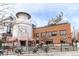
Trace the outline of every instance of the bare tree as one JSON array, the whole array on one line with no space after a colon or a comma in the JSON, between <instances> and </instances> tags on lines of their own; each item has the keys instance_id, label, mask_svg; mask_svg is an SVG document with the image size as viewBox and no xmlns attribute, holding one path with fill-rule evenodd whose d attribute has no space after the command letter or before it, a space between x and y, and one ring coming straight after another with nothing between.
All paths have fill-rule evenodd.
<instances>
[{"instance_id":1,"label":"bare tree","mask_svg":"<svg viewBox=\"0 0 79 59\"><path fill-rule=\"evenodd\" d=\"M4 27L7 26L7 28L10 24L10 28L11 27L13 15L13 13L11 13L15 10L11 7L13 4L10 4L0 3L0 30L3 30L3 34L4 32Z\"/></svg>"},{"instance_id":2,"label":"bare tree","mask_svg":"<svg viewBox=\"0 0 79 59\"><path fill-rule=\"evenodd\" d=\"M60 22L62 19L63 21L63 13L62 11L59 15L54 18L50 19L48 23L48 25L52 24L56 24Z\"/></svg>"},{"instance_id":3,"label":"bare tree","mask_svg":"<svg viewBox=\"0 0 79 59\"><path fill-rule=\"evenodd\" d=\"M2 3L1 5L0 3L0 23L1 25L2 21L5 21L3 20L10 16L12 16L12 14L13 10L11 6L13 5L11 4L6 4Z\"/></svg>"}]
</instances>

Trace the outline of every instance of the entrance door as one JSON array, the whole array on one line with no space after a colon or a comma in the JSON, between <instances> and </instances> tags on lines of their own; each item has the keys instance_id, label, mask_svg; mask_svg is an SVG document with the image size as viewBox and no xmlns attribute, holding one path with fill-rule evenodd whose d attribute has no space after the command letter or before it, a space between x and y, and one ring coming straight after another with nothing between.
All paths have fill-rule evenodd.
<instances>
[{"instance_id":1,"label":"entrance door","mask_svg":"<svg viewBox=\"0 0 79 59\"><path fill-rule=\"evenodd\" d=\"M26 41L20 41L20 45L22 46L26 46Z\"/></svg>"},{"instance_id":2,"label":"entrance door","mask_svg":"<svg viewBox=\"0 0 79 59\"><path fill-rule=\"evenodd\" d=\"M39 44L39 40L36 40L36 44Z\"/></svg>"}]
</instances>

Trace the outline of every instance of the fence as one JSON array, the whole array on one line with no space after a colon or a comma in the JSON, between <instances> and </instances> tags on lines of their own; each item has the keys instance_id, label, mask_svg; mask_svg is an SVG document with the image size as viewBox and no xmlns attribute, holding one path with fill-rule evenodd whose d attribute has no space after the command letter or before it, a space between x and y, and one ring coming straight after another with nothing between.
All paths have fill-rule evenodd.
<instances>
[{"instance_id":1,"label":"fence","mask_svg":"<svg viewBox=\"0 0 79 59\"><path fill-rule=\"evenodd\" d=\"M73 44L66 44L68 43L61 44L55 43L57 44L48 44L48 52L45 52L45 47L44 46L40 47L41 46L37 47L36 48L36 52L34 52L35 45L34 47L30 46L32 47L27 46L23 46L9 47L1 48L0 51L0 53L2 53L2 55L11 55L24 54L33 54L46 53L56 52L61 51L59 52L68 51L77 51L77 44L71 45ZM1 52L3 51L4 53ZM2 48L3 50L1 50ZM16 50L17 50L17 51L16 52Z\"/></svg>"},{"instance_id":2,"label":"fence","mask_svg":"<svg viewBox=\"0 0 79 59\"><path fill-rule=\"evenodd\" d=\"M76 44L74 45L66 43L64 44L51 44L49 45L50 51L62 51L60 52L67 51L77 51L77 45Z\"/></svg>"}]
</instances>

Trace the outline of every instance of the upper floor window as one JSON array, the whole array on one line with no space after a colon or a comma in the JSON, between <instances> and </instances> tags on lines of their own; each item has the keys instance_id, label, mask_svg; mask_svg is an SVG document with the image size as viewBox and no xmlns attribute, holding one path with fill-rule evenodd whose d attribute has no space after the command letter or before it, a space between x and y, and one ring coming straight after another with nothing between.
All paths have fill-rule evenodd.
<instances>
[{"instance_id":1,"label":"upper floor window","mask_svg":"<svg viewBox=\"0 0 79 59\"><path fill-rule=\"evenodd\" d=\"M51 32L52 37L53 36L56 36L57 35L57 31L55 31Z\"/></svg>"},{"instance_id":2,"label":"upper floor window","mask_svg":"<svg viewBox=\"0 0 79 59\"><path fill-rule=\"evenodd\" d=\"M60 30L59 32L61 36L64 35L66 35L66 30Z\"/></svg>"},{"instance_id":3,"label":"upper floor window","mask_svg":"<svg viewBox=\"0 0 79 59\"><path fill-rule=\"evenodd\" d=\"M43 31L42 36L46 36L46 33L44 32Z\"/></svg>"},{"instance_id":4,"label":"upper floor window","mask_svg":"<svg viewBox=\"0 0 79 59\"><path fill-rule=\"evenodd\" d=\"M46 34L47 36L51 36L51 32L47 32Z\"/></svg>"},{"instance_id":5,"label":"upper floor window","mask_svg":"<svg viewBox=\"0 0 79 59\"><path fill-rule=\"evenodd\" d=\"M36 33L36 37L39 37L39 33Z\"/></svg>"}]
</instances>

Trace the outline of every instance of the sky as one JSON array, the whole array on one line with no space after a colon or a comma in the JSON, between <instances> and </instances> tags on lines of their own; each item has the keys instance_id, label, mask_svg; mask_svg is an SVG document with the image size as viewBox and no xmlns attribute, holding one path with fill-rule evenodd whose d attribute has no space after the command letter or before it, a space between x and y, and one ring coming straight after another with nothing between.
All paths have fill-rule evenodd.
<instances>
[{"instance_id":1,"label":"sky","mask_svg":"<svg viewBox=\"0 0 79 59\"><path fill-rule=\"evenodd\" d=\"M58 13L59 15L62 10L64 17L63 15L63 20L68 21L71 25L72 27L73 25L76 30L79 29L79 4L77 3L16 3L18 4L14 4L13 9L14 7L14 12L16 13L20 11L23 11L29 13L31 15L31 19L33 24L37 25L37 27L40 27L46 25L48 22L48 20L58 15Z\"/></svg>"}]
</instances>

